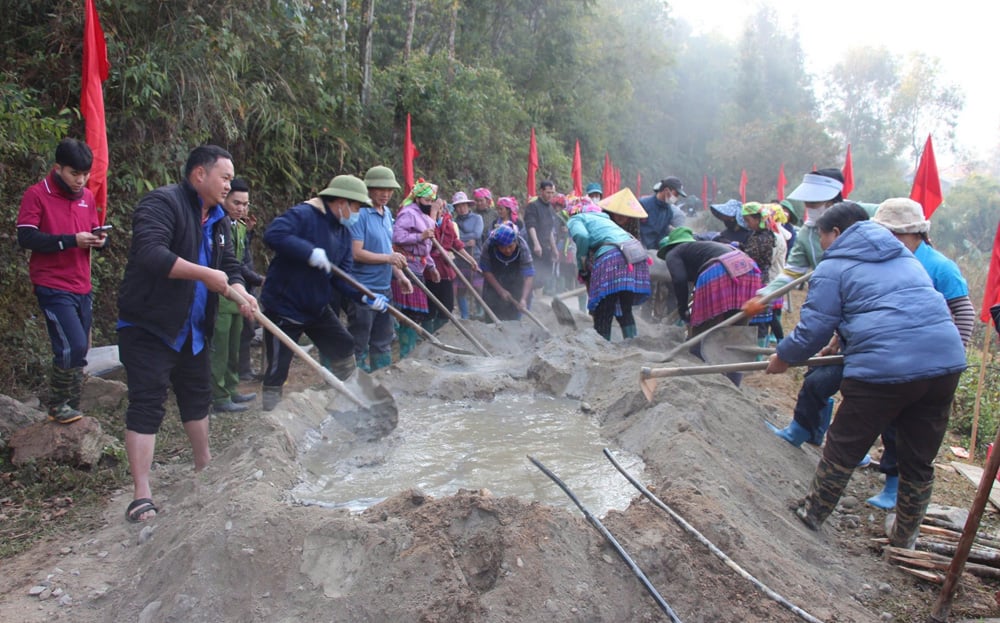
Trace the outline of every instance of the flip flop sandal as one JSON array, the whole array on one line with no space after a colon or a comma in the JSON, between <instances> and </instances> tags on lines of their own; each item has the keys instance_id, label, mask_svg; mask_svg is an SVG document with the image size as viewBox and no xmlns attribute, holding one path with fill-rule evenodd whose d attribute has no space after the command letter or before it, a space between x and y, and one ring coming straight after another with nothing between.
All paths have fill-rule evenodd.
<instances>
[{"instance_id":1,"label":"flip flop sandal","mask_svg":"<svg viewBox=\"0 0 1000 623\"><path fill-rule=\"evenodd\" d=\"M141 498L135 500L128 505L125 515L127 520L131 523L140 523L144 521L139 518L148 511L158 512L158 509L151 498Z\"/></svg>"}]
</instances>

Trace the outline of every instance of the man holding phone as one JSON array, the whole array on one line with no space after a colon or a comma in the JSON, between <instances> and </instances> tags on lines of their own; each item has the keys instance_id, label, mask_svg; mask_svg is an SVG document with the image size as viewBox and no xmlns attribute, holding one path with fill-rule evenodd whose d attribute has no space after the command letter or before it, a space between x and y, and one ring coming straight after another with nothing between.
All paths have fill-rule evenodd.
<instances>
[{"instance_id":1,"label":"man holding phone","mask_svg":"<svg viewBox=\"0 0 1000 623\"><path fill-rule=\"evenodd\" d=\"M66 138L58 144L55 154L55 165L45 178L28 189L23 196L17 220L18 245L30 251L29 275L45 319L53 352L48 403L49 419L67 425L80 419L79 402L82 391L92 318L92 292L90 250L104 248L110 226L101 227L93 193L86 187L93 160L91 149L82 141Z\"/></svg>"}]
</instances>

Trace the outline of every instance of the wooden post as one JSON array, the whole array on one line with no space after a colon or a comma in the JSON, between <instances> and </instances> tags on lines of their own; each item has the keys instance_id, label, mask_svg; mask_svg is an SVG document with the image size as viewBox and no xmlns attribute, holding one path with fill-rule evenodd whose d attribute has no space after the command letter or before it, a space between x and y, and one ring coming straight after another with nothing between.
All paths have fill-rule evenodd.
<instances>
[{"instance_id":1,"label":"wooden post","mask_svg":"<svg viewBox=\"0 0 1000 623\"><path fill-rule=\"evenodd\" d=\"M976 451L976 444L981 403L981 399L985 380L986 366L989 355L989 351L992 333L989 326L987 326L981 354L981 360L980 371L974 405L974 411L971 434L969 453L969 463L974 462ZM997 446L993 447L1000 450Z\"/></svg>"}]
</instances>

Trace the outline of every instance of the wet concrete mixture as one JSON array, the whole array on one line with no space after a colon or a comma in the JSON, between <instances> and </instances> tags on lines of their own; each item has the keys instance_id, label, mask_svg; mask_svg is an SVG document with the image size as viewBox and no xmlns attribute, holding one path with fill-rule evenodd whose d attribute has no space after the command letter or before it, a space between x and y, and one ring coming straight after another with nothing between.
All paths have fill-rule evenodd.
<instances>
[{"instance_id":1,"label":"wet concrete mixture","mask_svg":"<svg viewBox=\"0 0 1000 623\"><path fill-rule=\"evenodd\" d=\"M567 499L559 504L495 493L488 484L433 495L411 485L371 493L372 501L353 507L311 503L302 489L321 476L303 468L306 456L327 445L337 454L337 478L349 478L352 470L377 470L406 444L408 408L415 403L528 404L510 397L555 399L584 411L612 452L639 458L635 475L690 524L755 578L821 621L849 622L921 620L936 599L937 589L907 576L883 561L871 539L880 535L884 513L862 502L881 488L877 471L856 472L843 504L819 533L808 530L789 510L789 503L805 494L819 455L815 447L794 448L770 433L764 420L786 425L799 381L787 374L776 387L775 378L749 374L741 389L720 375L661 379L651 404L639 390L638 371L682 339L682 328L641 322L639 339L606 343L591 331L587 315L577 312L578 330L558 324L544 299L533 310L552 336L530 323L468 324L494 357L461 357L423 342L411 357L373 375L396 398L401 426L377 443L355 438L327 415L337 395L306 367L299 370L303 391L289 391L275 412L250 412L243 439L215 449L213 463L200 474L176 462L154 465L153 486L161 513L147 524L128 525L122 515L130 494L125 490L109 503L101 529L41 544L5 563L0 586L0 620L104 622L332 621L375 622L669 621L614 549ZM638 497L600 518L682 621L792 622L801 618L754 588L652 503ZM520 448L508 448L513 470L550 496L563 497L552 481L530 464ZM964 590L955 611L986 617L996 610L991 591L980 586ZM29 589L43 581L74 597L67 605L29 595ZM543 443L530 450L539 461L553 467L571 449ZM437 334L443 343L469 347L455 327L447 326ZM624 478L599 484L629 498L636 494ZM595 449L593 468L607 469L608 461ZM685 354L678 364L700 363Z\"/></svg>"}]
</instances>

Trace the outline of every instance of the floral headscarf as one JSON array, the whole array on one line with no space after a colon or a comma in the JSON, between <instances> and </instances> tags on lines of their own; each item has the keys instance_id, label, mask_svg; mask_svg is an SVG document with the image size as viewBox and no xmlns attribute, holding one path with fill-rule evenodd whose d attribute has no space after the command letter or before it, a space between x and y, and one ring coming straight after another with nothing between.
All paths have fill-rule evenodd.
<instances>
[{"instance_id":1,"label":"floral headscarf","mask_svg":"<svg viewBox=\"0 0 1000 623\"><path fill-rule=\"evenodd\" d=\"M512 196L506 196L498 199L496 203L498 207L503 207L509 210L512 222L518 220L518 214L519 206L516 198Z\"/></svg>"},{"instance_id":2,"label":"floral headscarf","mask_svg":"<svg viewBox=\"0 0 1000 623\"><path fill-rule=\"evenodd\" d=\"M571 216L575 216L576 214L592 212L600 212L601 208L588 196L584 196L582 197L574 197L570 199L567 212Z\"/></svg>"},{"instance_id":3,"label":"floral headscarf","mask_svg":"<svg viewBox=\"0 0 1000 623\"><path fill-rule=\"evenodd\" d=\"M437 199L437 185L427 182L422 178L420 178L400 205L405 205L416 202L416 198L425 198L433 201Z\"/></svg>"}]
</instances>

